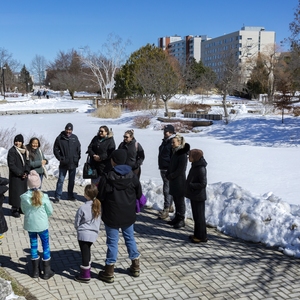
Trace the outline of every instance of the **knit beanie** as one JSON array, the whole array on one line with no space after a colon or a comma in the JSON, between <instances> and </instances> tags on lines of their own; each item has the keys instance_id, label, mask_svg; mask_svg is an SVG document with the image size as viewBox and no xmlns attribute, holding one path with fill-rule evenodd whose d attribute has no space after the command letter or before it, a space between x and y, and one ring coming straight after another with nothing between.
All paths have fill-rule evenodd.
<instances>
[{"instance_id":1,"label":"knit beanie","mask_svg":"<svg viewBox=\"0 0 300 300\"><path fill-rule=\"evenodd\" d=\"M199 149L192 149L189 154L192 159L192 161L194 161L195 162L200 160L201 158L202 156L203 158L203 151Z\"/></svg>"},{"instance_id":2,"label":"knit beanie","mask_svg":"<svg viewBox=\"0 0 300 300\"><path fill-rule=\"evenodd\" d=\"M65 130L72 130L73 132L73 124L72 123L68 123L65 127Z\"/></svg>"},{"instance_id":3,"label":"knit beanie","mask_svg":"<svg viewBox=\"0 0 300 300\"><path fill-rule=\"evenodd\" d=\"M166 125L164 128L164 132L168 132L174 134L175 133L175 129L174 129L173 125Z\"/></svg>"},{"instance_id":4,"label":"knit beanie","mask_svg":"<svg viewBox=\"0 0 300 300\"><path fill-rule=\"evenodd\" d=\"M31 170L28 176L28 182L27 180L28 188L31 189L36 189L34 188L38 189L41 185L41 182L39 174L34 170Z\"/></svg>"},{"instance_id":5,"label":"knit beanie","mask_svg":"<svg viewBox=\"0 0 300 300\"><path fill-rule=\"evenodd\" d=\"M118 150L114 150L111 155L112 160L118 165L122 165L125 164L125 163L127 159L127 154L126 150L122 149L116 149Z\"/></svg>"},{"instance_id":6,"label":"knit beanie","mask_svg":"<svg viewBox=\"0 0 300 300\"><path fill-rule=\"evenodd\" d=\"M22 145L24 143L24 139L22 134L17 134L19 135L16 135L14 139L14 143L17 142L22 142Z\"/></svg>"}]
</instances>

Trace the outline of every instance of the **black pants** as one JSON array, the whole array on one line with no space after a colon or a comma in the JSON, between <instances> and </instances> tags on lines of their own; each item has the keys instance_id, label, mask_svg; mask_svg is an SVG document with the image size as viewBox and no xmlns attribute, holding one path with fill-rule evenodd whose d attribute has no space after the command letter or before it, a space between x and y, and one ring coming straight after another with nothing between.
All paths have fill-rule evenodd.
<instances>
[{"instance_id":1,"label":"black pants","mask_svg":"<svg viewBox=\"0 0 300 300\"><path fill-rule=\"evenodd\" d=\"M81 251L82 261L82 266L86 266L85 267L89 266L91 259L91 253L90 249L92 244L94 243L90 242L82 241L77 241L79 242L79 246Z\"/></svg>"},{"instance_id":2,"label":"black pants","mask_svg":"<svg viewBox=\"0 0 300 300\"><path fill-rule=\"evenodd\" d=\"M191 200L191 205L194 222L194 237L201 240L206 240L207 238L206 222L205 217L205 201L195 201Z\"/></svg>"},{"instance_id":3,"label":"black pants","mask_svg":"<svg viewBox=\"0 0 300 300\"><path fill-rule=\"evenodd\" d=\"M182 217L185 217L186 209L185 201L185 197L183 196L177 196L173 195L173 201L175 205L176 214Z\"/></svg>"}]
</instances>

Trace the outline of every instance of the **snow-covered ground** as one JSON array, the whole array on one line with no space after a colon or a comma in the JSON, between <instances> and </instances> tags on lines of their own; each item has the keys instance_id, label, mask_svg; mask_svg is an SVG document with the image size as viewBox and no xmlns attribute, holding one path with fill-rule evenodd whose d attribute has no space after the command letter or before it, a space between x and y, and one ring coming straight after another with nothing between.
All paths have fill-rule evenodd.
<instances>
[{"instance_id":1,"label":"snow-covered ground","mask_svg":"<svg viewBox=\"0 0 300 300\"><path fill-rule=\"evenodd\" d=\"M246 100L229 97L237 114L233 115L229 124L225 125L223 121L215 121L212 126L196 128L196 132L183 133L191 148L201 148L207 161L208 182L206 208L207 223L232 236L277 247L286 254L300 257L300 161L299 156L300 134L300 119L287 115L283 125L281 121L281 115L248 114L249 105ZM146 111L132 112L124 112L120 119L101 119L90 116L93 109L91 102L77 100L73 101L53 93L54 98L30 100L30 96L7 98L7 103L0 104L0 111L17 110L65 108L76 108L76 113L50 114L30 114L1 116L1 128L16 128L16 134L23 133L26 144L33 135L43 135L46 140L52 143L68 122L74 123L73 133L77 135L82 145L82 157L76 178L76 184L84 185L89 181L82 179L82 167L86 157L87 146L101 125L106 125L113 130L117 146L121 141L125 130L133 128L132 122L135 117L150 113ZM160 123L154 116L148 129L134 128L137 141L144 147L146 158L142 167L141 181L144 193L148 200L147 205L159 210L163 206L162 183L157 165L158 148L163 136L162 128L164 124ZM200 96L181 96L174 97L171 101L187 102L191 101L209 104L218 104L221 99L217 95L204 99ZM58 172L58 161L49 153L48 173L57 176ZM6 165L7 149L0 148L0 164ZM187 198L187 217L192 218L189 200ZM223 112L217 107L212 109L213 113ZM158 116L163 116L163 110L159 110ZM259 104L255 104L255 109L260 109ZM177 117L183 117L178 112Z\"/></svg>"}]
</instances>

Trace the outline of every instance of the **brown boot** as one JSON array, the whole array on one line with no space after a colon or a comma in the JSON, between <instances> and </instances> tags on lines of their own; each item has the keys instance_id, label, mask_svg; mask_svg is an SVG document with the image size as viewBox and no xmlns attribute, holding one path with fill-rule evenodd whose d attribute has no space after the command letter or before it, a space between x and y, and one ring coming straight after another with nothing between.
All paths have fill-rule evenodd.
<instances>
[{"instance_id":1,"label":"brown boot","mask_svg":"<svg viewBox=\"0 0 300 300\"><path fill-rule=\"evenodd\" d=\"M105 265L104 270L105 271L100 271L98 275L98 279L108 283L113 283L114 281L114 264L110 265Z\"/></svg>"},{"instance_id":2,"label":"brown boot","mask_svg":"<svg viewBox=\"0 0 300 300\"><path fill-rule=\"evenodd\" d=\"M168 208L164 208L160 213L158 217L160 219L165 219L169 217L169 209Z\"/></svg>"},{"instance_id":3,"label":"brown boot","mask_svg":"<svg viewBox=\"0 0 300 300\"><path fill-rule=\"evenodd\" d=\"M140 265L139 258L135 258L137 259L132 260L132 263L129 269L128 270L131 276L135 277L139 277L140 275Z\"/></svg>"}]
</instances>

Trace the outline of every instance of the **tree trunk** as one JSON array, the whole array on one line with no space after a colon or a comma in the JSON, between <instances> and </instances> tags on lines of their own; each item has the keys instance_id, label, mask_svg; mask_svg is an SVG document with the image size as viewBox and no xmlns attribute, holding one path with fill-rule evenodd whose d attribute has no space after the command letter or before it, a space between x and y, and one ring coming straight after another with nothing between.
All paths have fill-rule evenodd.
<instances>
[{"instance_id":1,"label":"tree trunk","mask_svg":"<svg viewBox=\"0 0 300 300\"><path fill-rule=\"evenodd\" d=\"M166 116L168 116L168 111L167 100L164 100L165 112Z\"/></svg>"},{"instance_id":2,"label":"tree trunk","mask_svg":"<svg viewBox=\"0 0 300 300\"><path fill-rule=\"evenodd\" d=\"M224 112L225 119L225 123L228 124L228 116L229 118L227 107L226 100L226 96L224 93L222 103L223 104Z\"/></svg>"}]
</instances>

